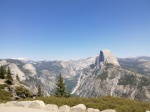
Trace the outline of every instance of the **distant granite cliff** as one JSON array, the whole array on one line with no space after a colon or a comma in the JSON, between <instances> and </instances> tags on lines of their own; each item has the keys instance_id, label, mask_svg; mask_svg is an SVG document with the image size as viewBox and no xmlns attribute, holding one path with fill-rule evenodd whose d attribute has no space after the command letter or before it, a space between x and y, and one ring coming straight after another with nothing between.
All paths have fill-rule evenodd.
<instances>
[{"instance_id":1,"label":"distant granite cliff","mask_svg":"<svg viewBox=\"0 0 150 112\"><path fill-rule=\"evenodd\" d=\"M116 57L108 50L101 50L100 53L99 57L97 57L95 64L93 64L90 66L86 68L84 68L79 77L78 82L72 93L76 94L83 97L96 97L109 95L114 96L124 97L127 98L140 100L145 101L150 101L150 79L142 75L132 71L124 69L121 68L118 62Z\"/></svg>"},{"instance_id":2,"label":"distant granite cliff","mask_svg":"<svg viewBox=\"0 0 150 112\"><path fill-rule=\"evenodd\" d=\"M76 60L62 61L35 61L29 60L7 59L0 59L0 66L2 65L5 67L10 67L11 72L13 73L12 77L15 79L17 74L19 76L20 80L25 82L34 92L38 92L37 91L38 84L42 86L42 90L45 96L49 96L53 93L55 89L57 76L61 73L64 78L68 88L74 94L85 97L96 97L110 95L145 101L150 101L150 77L150 63L150 57L129 58L123 59L119 58L117 61L117 59L110 50L101 50L99 54L85 59Z\"/></svg>"},{"instance_id":3,"label":"distant granite cliff","mask_svg":"<svg viewBox=\"0 0 150 112\"><path fill-rule=\"evenodd\" d=\"M114 56L110 50L102 50L101 52L100 50L99 61L99 62L108 63L112 64L116 66L120 66L118 62L116 57Z\"/></svg>"}]
</instances>

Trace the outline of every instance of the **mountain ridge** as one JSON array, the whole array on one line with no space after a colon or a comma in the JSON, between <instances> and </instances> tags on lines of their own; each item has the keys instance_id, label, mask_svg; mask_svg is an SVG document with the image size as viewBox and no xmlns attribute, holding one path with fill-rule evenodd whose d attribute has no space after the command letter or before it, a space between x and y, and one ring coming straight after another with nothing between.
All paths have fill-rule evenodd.
<instances>
[{"instance_id":1,"label":"mountain ridge","mask_svg":"<svg viewBox=\"0 0 150 112\"><path fill-rule=\"evenodd\" d=\"M129 73L129 72L133 74L135 73L137 74L141 74L145 77L149 76L150 67L149 66L150 62L148 57L140 57L135 59L127 58L117 58L109 51L108 56L103 55L103 59L107 57L111 59L106 59L100 62L99 59L100 59L100 55L96 55L91 57L89 57L86 59L75 60L63 61L55 60L57 61L36 61L28 60L28 61L13 59L0 59L0 65L4 65L6 67L10 66L11 64L15 64L19 69L19 70L23 72L24 74L25 81L32 90L37 91L37 87L40 83L42 86L44 95L47 96L52 95L55 88L55 82L57 78L57 77L60 73L62 74L69 89L72 93L83 96L80 94L76 94L78 93L74 91L78 91L77 89L82 86L81 85L81 81L78 81L89 76L84 74L88 71L90 76L88 77L90 81L85 83L88 83L87 89L90 85L89 82L93 81L97 81L92 79L95 77L99 78L97 77L101 74L104 79L113 78L109 75L112 74L116 77L115 78L112 85L116 85L115 81L119 81L121 77L125 76L127 75L123 75L119 77L119 74L115 76L113 72L120 73L120 74ZM133 67L130 67L132 61L129 60L134 60L133 62L139 63L140 60L140 64L142 63L142 65L137 66ZM114 87L110 88L112 89L108 88L111 92L107 95L114 95L113 91L115 91ZM105 94L98 94L102 92L99 91L98 93L96 92L97 96L100 96ZM143 70L142 73L137 70L139 68ZM90 93L91 90L89 88L89 94L93 94L94 97L94 93ZM96 89L95 86L91 85L91 87ZM149 86L148 89L144 91L148 91L148 95L149 93ZM141 59L142 59L146 60L146 64L145 61L141 61ZM14 72L14 78L15 76L17 72ZM103 81L102 84L105 84L106 81ZM112 60L111 57L115 57ZM126 87L127 90L130 87ZM98 81L97 83L102 83ZM92 96L92 95L86 95L88 96ZM133 97L128 97L132 99ZM108 73L105 71L109 71ZM21 78L20 74L18 74ZM101 51L105 52L104 50ZM140 80L139 78L136 79ZM131 96L131 93L127 93L130 94ZM93 76L90 75L94 74L93 75ZM100 90L103 91L103 90L104 89ZM130 95L125 95L128 96ZM133 96L133 92L132 95Z\"/></svg>"}]
</instances>

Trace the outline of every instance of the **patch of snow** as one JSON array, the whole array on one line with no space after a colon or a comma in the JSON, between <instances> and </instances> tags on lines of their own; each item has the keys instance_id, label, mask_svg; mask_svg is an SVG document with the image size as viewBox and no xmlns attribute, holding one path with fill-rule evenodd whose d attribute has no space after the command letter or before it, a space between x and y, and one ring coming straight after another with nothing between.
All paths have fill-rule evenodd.
<instances>
[{"instance_id":1,"label":"patch of snow","mask_svg":"<svg viewBox=\"0 0 150 112\"><path fill-rule=\"evenodd\" d=\"M150 58L150 56L148 55L142 55L138 56L130 56L126 58L136 59L144 57L146 57Z\"/></svg>"},{"instance_id":2,"label":"patch of snow","mask_svg":"<svg viewBox=\"0 0 150 112\"><path fill-rule=\"evenodd\" d=\"M17 58L13 58L11 59L15 59L23 61L28 61L28 59L26 58L21 57Z\"/></svg>"},{"instance_id":3,"label":"patch of snow","mask_svg":"<svg viewBox=\"0 0 150 112\"><path fill-rule=\"evenodd\" d=\"M147 62L147 60L141 59L139 60L137 61L139 62Z\"/></svg>"},{"instance_id":4,"label":"patch of snow","mask_svg":"<svg viewBox=\"0 0 150 112\"><path fill-rule=\"evenodd\" d=\"M36 64L38 63L34 63L32 64Z\"/></svg>"}]
</instances>

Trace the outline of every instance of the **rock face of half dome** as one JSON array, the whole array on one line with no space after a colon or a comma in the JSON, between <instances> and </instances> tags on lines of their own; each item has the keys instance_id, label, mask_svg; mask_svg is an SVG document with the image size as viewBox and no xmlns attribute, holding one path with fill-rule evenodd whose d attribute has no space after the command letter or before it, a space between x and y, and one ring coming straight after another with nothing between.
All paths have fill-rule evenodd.
<instances>
[{"instance_id":1,"label":"rock face of half dome","mask_svg":"<svg viewBox=\"0 0 150 112\"><path fill-rule=\"evenodd\" d=\"M99 60L100 64L101 62L108 63L112 64L116 66L120 66L118 62L116 57L114 56L110 50L102 50L100 51Z\"/></svg>"}]
</instances>

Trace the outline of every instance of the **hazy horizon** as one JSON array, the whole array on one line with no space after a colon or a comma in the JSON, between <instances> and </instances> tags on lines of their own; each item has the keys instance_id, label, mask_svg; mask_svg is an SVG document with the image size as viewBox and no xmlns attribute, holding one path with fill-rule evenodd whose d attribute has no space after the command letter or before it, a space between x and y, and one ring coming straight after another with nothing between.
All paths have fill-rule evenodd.
<instances>
[{"instance_id":1,"label":"hazy horizon","mask_svg":"<svg viewBox=\"0 0 150 112\"><path fill-rule=\"evenodd\" d=\"M51 60L52 59L46 60L47 59L39 60L29 59L25 57L19 57L15 58L17 57L13 58L0 58L1 59L5 59L3 60L8 59L13 59L22 60L26 60L39 61L69 61L74 60L72 61L77 60L87 59L93 57L100 55L98 54L90 56L84 58L72 59L65 60L61 59L57 59ZM150 57L150 55L139 55L135 56L121 57L117 57L114 55L116 58L123 58L123 59L127 58L131 58L144 57Z\"/></svg>"},{"instance_id":2,"label":"hazy horizon","mask_svg":"<svg viewBox=\"0 0 150 112\"><path fill-rule=\"evenodd\" d=\"M150 1L148 0L107 0L109 1L103 0L78 0L74 1L66 0L62 1L44 0L13 0L0 0L0 40L1 44L0 51L0 59L24 57L28 59L35 60L68 60L85 59L91 56L98 54L100 50L107 49L111 50L113 54L117 57L122 58L134 56L149 56L150 54Z\"/></svg>"}]
</instances>

